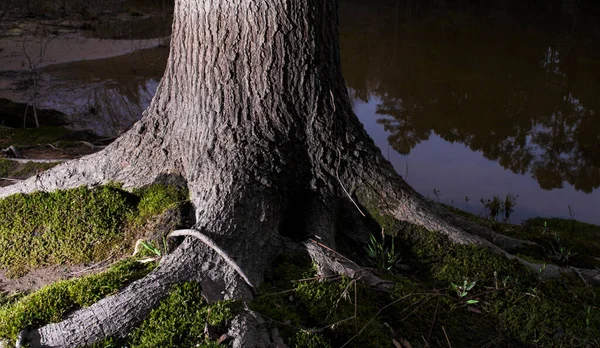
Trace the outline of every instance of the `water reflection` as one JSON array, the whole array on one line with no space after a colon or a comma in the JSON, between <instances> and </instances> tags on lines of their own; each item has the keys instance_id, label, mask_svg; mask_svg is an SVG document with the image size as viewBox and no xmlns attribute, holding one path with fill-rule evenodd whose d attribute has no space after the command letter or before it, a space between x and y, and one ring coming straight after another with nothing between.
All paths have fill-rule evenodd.
<instances>
[{"instance_id":1,"label":"water reflection","mask_svg":"<svg viewBox=\"0 0 600 348\"><path fill-rule=\"evenodd\" d=\"M571 186L588 194L600 186L600 118L596 115L600 108L600 48L597 38L579 28L578 23L584 23L582 17L572 18L572 12L560 13L557 24L550 30L544 30L544 20L551 15L529 16L525 21L508 13L477 15L454 11L427 11L421 8L419 17L407 10L409 2L381 1L375 6L366 6L353 1L341 3L341 42L344 73L355 103L375 105L376 121L386 131L389 145L400 154L410 154L417 145L427 141L445 140L449 144L462 144L516 174L528 174L534 178L541 189L549 190ZM373 122L356 110L364 123ZM456 147L448 146L446 152L456 151Z\"/></svg>"},{"instance_id":2,"label":"water reflection","mask_svg":"<svg viewBox=\"0 0 600 348\"><path fill-rule=\"evenodd\" d=\"M63 111L68 114L71 125L76 128L93 130L98 135L111 137L119 135L137 121L153 97L164 69L168 55L168 47L157 47L152 49L137 50L129 54L104 59L88 60L53 65L44 69L43 73L47 81L46 85L48 89L43 100L43 105L48 108Z\"/></svg>"}]
</instances>

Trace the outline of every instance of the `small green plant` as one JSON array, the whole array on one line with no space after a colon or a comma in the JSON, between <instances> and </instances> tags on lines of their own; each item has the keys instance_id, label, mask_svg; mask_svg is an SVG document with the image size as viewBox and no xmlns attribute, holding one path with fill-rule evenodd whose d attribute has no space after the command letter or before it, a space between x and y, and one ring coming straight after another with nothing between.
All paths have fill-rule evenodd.
<instances>
[{"instance_id":1,"label":"small green plant","mask_svg":"<svg viewBox=\"0 0 600 348\"><path fill-rule=\"evenodd\" d=\"M476 281L470 282L466 280L464 280L462 285L458 285L452 282L451 281L451 286L453 290L455 290L459 299L459 300L463 301L465 297L469 296L468 295L468 292L473 289L473 288L476 284ZM478 300L470 299L464 302L468 305L471 304L475 304L479 302Z\"/></svg>"},{"instance_id":2,"label":"small green plant","mask_svg":"<svg viewBox=\"0 0 600 348\"><path fill-rule=\"evenodd\" d=\"M544 226L542 232L542 236L549 235L548 243L551 249L545 249L547 257L551 259L560 263L568 264L571 258L579 253L575 252L572 252L572 249L568 247L562 242L560 234L556 231L551 231L548 226L547 221L544 221Z\"/></svg>"},{"instance_id":3,"label":"small green plant","mask_svg":"<svg viewBox=\"0 0 600 348\"><path fill-rule=\"evenodd\" d=\"M503 201L497 194L491 199L486 199L482 198L480 201L486 211L489 218L497 221L499 216L503 216L504 222L509 222L511 214L514 212L514 208L517 204L516 201L519 195L515 195L508 193Z\"/></svg>"},{"instance_id":4,"label":"small green plant","mask_svg":"<svg viewBox=\"0 0 600 348\"><path fill-rule=\"evenodd\" d=\"M152 244L152 242L148 242L140 239L136 242L133 255L134 256L140 252L140 246L144 248L146 252L150 252L151 256L140 259L139 262L143 263L155 261L159 259L163 256L163 252ZM143 253L142 256L146 256Z\"/></svg>"},{"instance_id":5,"label":"small green plant","mask_svg":"<svg viewBox=\"0 0 600 348\"><path fill-rule=\"evenodd\" d=\"M441 197L441 193L440 190L434 188L433 192L436 197L437 203L439 203L439 198Z\"/></svg>"},{"instance_id":6,"label":"small green plant","mask_svg":"<svg viewBox=\"0 0 600 348\"><path fill-rule=\"evenodd\" d=\"M506 196L503 207L504 218L504 222L509 222L510 220L510 215L514 212L514 208L516 205L516 201L518 197L518 195L514 195L509 193Z\"/></svg>"},{"instance_id":7,"label":"small green plant","mask_svg":"<svg viewBox=\"0 0 600 348\"><path fill-rule=\"evenodd\" d=\"M562 244L560 236L558 233L554 232L553 234L553 238L550 242L551 251L549 257L552 259L562 263L568 264L571 257L577 255L577 253L571 251L571 249Z\"/></svg>"},{"instance_id":8,"label":"small green plant","mask_svg":"<svg viewBox=\"0 0 600 348\"><path fill-rule=\"evenodd\" d=\"M487 199L487 200L482 198L480 201L484 207L484 208L487 212L487 214L490 219L497 220L502 208L502 202L499 197L496 195L491 199Z\"/></svg>"},{"instance_id":9,"label":"small green plant","mask_svg":"<svg viewBox=\"0 0 600 348\"><path fill-rule=\"evenodd\" d=\"M365 248L368 257L371 264L375 266L378 269L384 271L388 271L392 270L394 266L402 260L400 252L395 250L394 240L392 237L391 246L392 247L388 247L385 242L385 238L382 232L382 238L381 242L372 234L370 234L369 242Z\"/></svg>"}]
</instances>

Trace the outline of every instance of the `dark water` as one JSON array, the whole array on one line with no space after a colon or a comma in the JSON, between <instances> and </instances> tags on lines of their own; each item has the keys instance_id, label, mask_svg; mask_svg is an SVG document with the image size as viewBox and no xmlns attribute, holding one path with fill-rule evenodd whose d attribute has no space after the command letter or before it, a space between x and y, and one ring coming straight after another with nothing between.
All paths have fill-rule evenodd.
<instances>
[{"instance_id":1,"label":"dark water","mask_svg":"<svg viewBox=\"0 0 600 348\"><path fill-rule=\"evenodd\" d=\"M563 216L600 224L600 101L600 15L584 1L555 5L530 6L523 0L521 8L509 8L506 1L480 1L488 5L479 8L468 1L446 1L340 0L340 39L343 69L356 113L383 152L411 185L425 196L477 213L484 213L479 199L510 194L519 195L512 221L533 216ZM66 102L81 113L78 123L108 135L120 133L140 115L152 96L166 64L167 50L163 48L138 52L120 57L51 66L43 71L52 89L45 103L58 109Z\"/></svg>"},{"instance_id":2,"label":"dark water","mask_svg":"<svg viewBox=\"0 0 600 348\"><path fill-rule=\"evenodd\" d=\"M567 6L550 9L546 7L527 12L471 8L467 10L418 8L414 2L382 1L366 4L342 1L340 37L344 72L357 114L370 134L401 175L407 175L407 182L424 195L436 200L478 213L482 212L481 198L504 197L508 194L519 195L513 221L532 216L571 216L584 221L600 223L600 111L600 19L593 10Z\"/></svg>"}]
</instances>

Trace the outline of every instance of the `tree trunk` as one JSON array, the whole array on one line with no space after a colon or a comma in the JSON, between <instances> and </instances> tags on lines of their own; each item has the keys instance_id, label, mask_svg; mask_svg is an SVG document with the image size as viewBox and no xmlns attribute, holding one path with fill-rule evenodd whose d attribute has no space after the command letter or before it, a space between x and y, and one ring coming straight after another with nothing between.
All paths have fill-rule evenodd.
<instances>
[{"instance_id":1,"label":"tree trunk","mask_svg":"<svg viewBox=\"0 0 600 348\"><path fill-rule=\"evenodd\" d=\"M359 240L367 239L360 231L341 231L339 217L348 208L360 219L361 204L380 210L394 217L440 231L459 243L477 243L498 249L495 244L511 247L521 243L463 221L424 199L402 180L383 157L353 113L341 71L337 32L337 0L176 0L171 49L166 71L152 102L139 122L103 151L56 167L31 179L0 190L0 198L18 192L60 189L118 181L129 187L139 187L173 175L187 182L196 217L194 229L209 237L237 263L238 270L218 254L191 236L172 254L164 258L156 271L117 294L75 313L61 323L48 325L23 335L32 347L68 347L91 343L104 336L123 336L165 295L168 285L185 280L199 281L207 298L217 300L224 297L249 300L270 261L289 247L306 249L323 272L360 273L357 266L349 260L340 260L307 239L319 235L321 244L335 249L336 234L344 232ZM230 331L237 347L257 347L269 345L268 336L258 329L256 318L246 314L236 319ZM386 284L373 276L362 277L374 285ZM239 276L243 271L248 281Z\"/></svg>"}]
</instances>

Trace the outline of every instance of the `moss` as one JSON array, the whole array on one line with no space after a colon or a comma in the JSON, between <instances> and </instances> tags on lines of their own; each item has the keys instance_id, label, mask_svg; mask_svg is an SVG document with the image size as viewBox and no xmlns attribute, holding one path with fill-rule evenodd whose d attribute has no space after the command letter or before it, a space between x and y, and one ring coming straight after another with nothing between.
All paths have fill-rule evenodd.
<instances>
[{"instance_id":1,"label":"moss","mask_svg":"<svg viewBox=\"0 0 600 348\"><path fill-rule=\"evenodd\" d=\"M0 128L0 148L5 148L11 145L18 146L23 146L39 144L48 144L56 142L62 139L70 133L70 131L62 127L44 127L40 128L22 128L6 129Z\"/></svg>"},{"instance_id":2,"label":"moss","mask_svg":"<svg viewBox=\"0 0 600 348\"><path fill-rule=\"evenodd\" d=\"M4 98L0 98L0 114L3 122L2 126L13 127L23 127L23 117L27 109L27 115L26 126L30 127L35 126L35 121L33 115L33 110L31 107L27 107L25 103L16 103ZM65 125L65 115L62 113L55 110L37 109L37 114L41 125L48 126Z\"/></svg>"},{"instance_id":3,"label":"moss","mask_svg":"<svg viewBox=\"0 0 600 348\"><path fill-rule=\"evenodd\" d=\"M29 177L37 173L44 171L53 167L60 163L37 163L31 162L25 163L21 163L4 159L0 159L0 177L18 178L21 179Z\"/></svg>"},{"instance_id":4,"label":"moss","mask_svg":"<svg viewBox=\"0 0 600 348\"><path fill-rule=\"evenodd\" d=\"M599 301L593 290L582 285L578 279L568 276L559 279L555 279L542 282L527 291L512 291L497 295L488 302L486 309L492 314L497 316L502 329L506 331L515 339L526 344L537 345L547 347L572 346L590 346L600 334L600 313L597 309Z\"/></svg>"},{"instance_id":5,"label":"moss","mask_svg":"<svg viewBox=\"0 0 600 348\"><path fill-rule=\"evenodd\" d=\"M27 327L38 327L45 324L60 321L66 314L75 309L88 306L109 295L113 294L128 283L145 275L155 266L151 264L141 264L132 260L125 260L113 266L103 273L54 283L20 299L9 301L0 307L0 337L7 338L14 340L20 331Z\"/></svg>"},{"instance_id":6,"label":"moss","mask_svg":"<svg viewBox=\"0 0 600 348\"><path fill-rule=\"evenodd\" d=\"M110 339L95 345L95 347L119 347L123 346L134 347L219 347L220 345L210 339L205 335L204 330L206 324L222 328L221 331L226 332L225 327L241 309L239 303L231 301L224 301L209 305L205 303L201 295L201 287L196 283L188 282L174 286L167 298L163 300L159 306L152 310L144 322L122 341Z\"/></svg>"},{"instance_id":7,"label":"moss","mask_svg":"<svg viewBox=\"0 0 600 348\"><path fill-rule=\"evenodd\" d=\"M350 342L348 347L385 346L391 342L385 333L387 329L381 321L368 322L375 315L385 300L378 297L376 293L361 283L345 278L334 279L329 281L318 281L315 268L302 257L297 255L295 258L290 256L276 260L265 282L259 290L259 294L251 304L251 308L271 320L272 324L278 327L283 338L294 347L317 347L340 346L350 340L360 328L365 327L362 333Z\"/></svg>"},{"instance_id":8,"label":"moss","mask_svg":"<svg viewBox=\"0 0 600 348\"><path fill-rule=\"evenodd\" d=\"M115 185L108 185L94 188L79 188L49 193L39 192L27 195L17 194L0 200L0 220L4 222L0 226L0 248L4 251L0 256L0 266L7 270L9 276L19 276L33 269L50 265L63 264L81 264L105 259L111 252L118 255L131 251L132 245L144 222L169 209L173 209L186 195L181 189L160 185L154 185L138 191L134 194L127 192Z\"/></svg>"},{"instance_id":9,"label":"moss","mask_svg":"<svg viewBox=\"0 0 600 348\"><path fill-rule=\"evenodd\" d=\"M12 275L20 275L31 269L54 264L75 264L104 259L121 238L119 229L128 215L132 214L135 207L130 201L127 193L114 186L105 186L91 189L83 187L50 193L38 192L28 195L16 194L0 200L0 219L4 222L0 227L0 249L4 250L0 258L0 265Z\"/></svg>"},{"instance_id":10,"label":"moss","mask_svg":"<svg viewBox=\"0 0 600 348\"><path fill-rule=\"evenodd\" d=\"M162 184L155 184L138 190L134 190L134 193L141 198L137 206L138 216L141 220L151 216L160 214L166 210L175 206L189 199L187 190L174 186L170 186Z\"/></svg>"},{"instance_id":11,"label":"moss","mask_svg":"<svg viewBox=\"0 0 600 348\"><path fill-rule=\"evenodd\" d=\"M291 347L302 348L327 348L331 347L330 343L322 335L305 331L297 331L295 335L291 338L289 343Z\"/></svg>"},{"instance_id":12,"label":"moss","mask_svg":"<svg viewBox=\"0 0 600 348\"><path fill-rule=\"evenodd\" d=\"M3 159L0 159L0 177L9 177L16 165L16 162L11 161Z\"/></svg>"}]
</instances>

